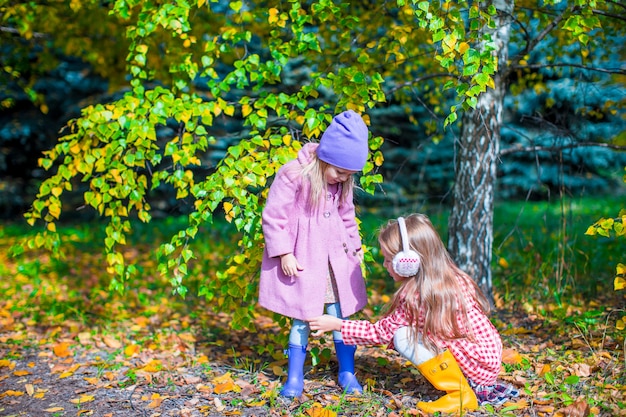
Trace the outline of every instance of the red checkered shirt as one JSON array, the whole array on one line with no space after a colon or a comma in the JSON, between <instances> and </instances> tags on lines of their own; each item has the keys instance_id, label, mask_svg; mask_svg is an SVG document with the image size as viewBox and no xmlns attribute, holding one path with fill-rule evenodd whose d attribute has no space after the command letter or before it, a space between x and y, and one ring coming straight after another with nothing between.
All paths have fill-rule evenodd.
<instances>
[{"instance_id":1,"label":"red checkered shirt","mask_svg":"<svg viewBox=\"0 0 626 417\"><path fill-rule=\"evenodd\" d=\"M501 368L502 346L500 335L486 315L482 313L478 305L472 300L473 286L462 277L457 277L461 296L470 301L467 315L475 341L466 338L449 340L434 340L440 349L449 349L467 378L480 385L494 385ZM409 325L406 315L403 303L397 310L375 323L362 320L343 320L341 331L344 343L351 345L387 345L387 348L393 349L393 337L398 328ZM460 313L457 320L461 329L465 329ZM423 323L423 314L419 314L418 323L421 329Z\"/></svg>"}]
</instances>

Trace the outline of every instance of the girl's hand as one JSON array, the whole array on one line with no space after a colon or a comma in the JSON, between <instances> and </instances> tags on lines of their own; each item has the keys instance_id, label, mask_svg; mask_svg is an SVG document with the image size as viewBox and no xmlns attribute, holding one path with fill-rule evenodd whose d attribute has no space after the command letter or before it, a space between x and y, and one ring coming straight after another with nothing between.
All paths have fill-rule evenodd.
<instances>
[{"instance_id":1,"label":"girl's hand","mask_svg":"<svg viewBox=\"0 0 626 417\"><path fill-rule=\"evenodd\" d=\"M299 271L302 271L304 268L300 265L295 257L292 253L281 255L281 266L283 273L287 276L297 276Z\"/></svg>"},{"instance_id":2,"label":"girl's hand","mask_svg":"<svg viewBox=\"0 0 626 417\"><path fill-rule=\"evenodd\" d=\"M329 315L325 314L325 315L320 316L307 320L309 324L311 330L314 331L313 336L315 337L319 337L323 335L323 333L333 331L341 331L342 319Z\"/></svg>"},{"instance_id":3,"label":"girl's hand","mask_svg":"<svg viewBox=\"0 0 626 417\"><path fill-rule=\"evenodd\" d=\"M364 255L363 250L360 250L356 252L356 255L359 260L359 261L361 264L364 260Z\"/></svg>"}]
</instances>

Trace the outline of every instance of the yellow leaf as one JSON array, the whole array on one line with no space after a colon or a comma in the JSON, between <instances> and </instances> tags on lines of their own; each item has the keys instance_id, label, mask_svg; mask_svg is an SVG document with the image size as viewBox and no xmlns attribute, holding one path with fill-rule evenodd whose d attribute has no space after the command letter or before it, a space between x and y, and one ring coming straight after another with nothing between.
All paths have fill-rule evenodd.
<instances>
[{"instance_id":1,"label":"yellow leaf","mask_svg":"<svg viewBox=\"0 0 626 417\"><path fill-rule=\"evenodd\" d=\"M45 395L45 393L43 392L39 392L35 394L34 394L33 398L39 399L43 399Z\"/></svg>"},{"instance_id":2,"label":"yellow leaf","mask_svg":"<svg viewBox=\"0 0 626 417\"><path fill-rule=\"evenodd\" d=\"M62 373L61 373L59 377L59 379L63 379L71 376L75 373L72 371L66 371Z\"/></svg>"},{"instance_id":3,"label":"yellow leaf","mask_svg":"<svg viewBox=\"0 0 626 417\"><path fill-rule=\"evenodd\" d=\"M25 388L27 393L29 396L33 396L34 392L34 386L31 384L25 384Z\"/></svg>"},{"instance_id":4,"label":"yellow leaf","mask_svg":"<svg viewBox=\"0 0 626 417\"><path fill-rule=\"evenodd\" d=\"M305 413L311 417L336 417L337 413L331 410L329 410L320 406L314 406L306 411L307 412Z\"/></svg>"},{"instance_id":5,"label":"yellow leaf","mask_svg":"<svg viewBox=\"0 0 626 417\"><path fill-rule=\"evenodd\" d=\"M507 260L506 259L501 257L500 259L499 257L498 263L501 267L506 268L508 268L510 266Z\"/></svg>"},{"instance_id":6,"label":"yellow leaf","mask_svg":"<svg viewBox=\"0 0 626 417\"><path fill-rule=\"evenodd\" d=\"M98 385L99 381L99 379L94 377L85 377L84 380L93 385Z\"/></svg>"},{"instance_id":7,"label":"yellow leaf","mask_svg":"<svg viewBox=\"0 0 626 417\"><path fill-rule=\"evenodd\" d=\"M8 396L13 396L15 397L24 395L24 392L20 391L10 390L8 390L4 392L3 395Z\"/></svg>"},{"instance_id":8,"label":"yellow leaf","mask_svg":"<svg viewBox=\"0 0 626 417\"><path fill-rule=\"evenodd\" d=\"M621 277L615 277L614 284L614 290L617 291L626 288L626 279L625 279Z\"/></svg>"},{"instance_id":9,"label":"yellow leaf","mask_svg":"<svg viewBox=\"0 0 626 417\"><path fill-rule=\"evenodd\" d=\"M160 371L162 368L162 361L153 359L142 368L140 369L143 371L148 372L152 372L152 373Z\"/></svg>"},{"instance_id":10,"label":"yellow leaf","mask_svg":"<svg viewBox=\"0 0 626 417\"><path fill-rule=\"evenodd\" d=\"M230 381L230 382L234 381L232 379L231 373L229 372L226 373L220 376L214 378L212 381L215 384L217 384Z\"/></svg>"},{"instance_id":11,"label":"yellow leaf","mask_svg":"<svg viewBox=\"0 0 626 417\"><path fill-rule=\"evenodd\" d=\"M592 236L596 234L596 230L594 226L589 226L585 233L585 235L592 235Z\"/></svg>"},{"instance_id":12,"label":"yellow leaf","mask_svg":"<svg viewBox=\"0 0 626 417\"><path fill-rule=\"evenodd\" d=\"M151 395L152 402L147 406L150 408L154 408L159 407L164 399L169 398L165 396L161 397L160 394L156 393Z\"/></svg>"},{"instance_id":13,"label":"yellow leaf","mask_svg":"<svg viewBox=\"0 0 626 417\"><path fill-rule=\"evenodd\" d=\"M231 212L233 207L233 204L229 202L224 202L223 204L224 212L227 214Z\"/></svg>"},{"instance_id":14,"label":"yellow leaf","mask_svg":"<svg viewBox=\"0 0 626 417\"><path fill-rule=\"evenodd\" d=\"M233 381L228 381L215 385L214 389L214 393L219 394L236 390L237 386L238 385L235 385Z\"/></svg>"},{"instance_id":15,"label":"yellow leaf","mask_svg":"<svg viewBox=\"0 0 626 417\"><path fill-rule=\"evenodd\" d=\"M62 407L53 407L43 410L47 412L54 413L59 412L64 410L64 408Z\"/></svg>"},{"instance_id":16,"label":"yellow leaf","mask_svg":"<svg viewBox=\"0 0 626 417\"><path fill-rule=\"evenodd\" d=\"M30 375L30 372L23 370L18 370L20 371L15 371L14 374L16 376L21 376Z\"/></svg>"},{"instance_id":17,"label":"yellow leaf","mask_svg":"<svg viewBox=\"0 0 626 417\"><path fill-rule=\"evenodd\" d=\"M278 10L275 8L270 8L268 11L268 23L273 24L277 22L278 22Z\"/></svg>"},{"instance_id":18,"label":"yellow leaf","mask_svg":"<svg viewBox=\"0 0 626 417\"><path fill-rule=\"evenodd\" d=\"M66 342L62 342L57 344L53 347L53 351L56 356L61 357L66 357L71 355L71 353L68 349L70 345Z\"/></svg>"},{"instance_id":19,"label":"yellow leaf","mask_svg":"<svg viewBox=\"0 0 626 417\"><path fill-rule=\"evenodd\" d=\"M141 346L134 344L130 344L132 345L127 345L124 350L124 352L125 356L130 357L138 353L139 353L140 347Z\"/></svg>"},{"instance_id":20,"label":"yellow leaf","mask_svg":"<svg viewBox=\"0 0 626 417\"><path fill-rule=\"evenodd\" d=\"M618 263L618 264L616 268L616 274L619 275L626 275L626 265L622 264L623 263Z\"/></svg>"},{"instance_id":21,"label":"yellow leaf","mask_svg":"<svg viewBox=\"0 0 626 417\"><path fill-rule=\"evenodd\" d=\"M69 401L74 404L81 404L93 401L94 400L94 396L90 395L82 395L82 396L78 398L70 399Z\"/></svg>"}]
</instances>

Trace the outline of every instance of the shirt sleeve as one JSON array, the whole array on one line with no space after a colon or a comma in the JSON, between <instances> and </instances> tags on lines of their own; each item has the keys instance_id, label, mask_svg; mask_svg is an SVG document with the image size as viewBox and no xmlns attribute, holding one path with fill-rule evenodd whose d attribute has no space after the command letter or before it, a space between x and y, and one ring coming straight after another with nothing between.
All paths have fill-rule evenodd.
<instances>
[{"instance_id":1,"label":"shirt sleeve","mask_svg":"<svg viewBox=\"0 0 626 417\"><path fill-rule=\"evenodd\" d=\"M389 347L393 347L393 337L398 328L408 325L403 308L399 308L391 314L374 323L363 320L344 320L342 323L341 333L345 344L352 345L386 345Z\"/></svg>"}]
</instances>

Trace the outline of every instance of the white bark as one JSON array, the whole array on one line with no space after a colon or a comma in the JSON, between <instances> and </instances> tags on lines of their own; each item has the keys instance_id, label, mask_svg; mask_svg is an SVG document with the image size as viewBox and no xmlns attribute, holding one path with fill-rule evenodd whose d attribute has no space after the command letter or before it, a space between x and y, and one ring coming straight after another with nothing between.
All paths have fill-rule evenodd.
<instances>
[{"instance_id":1,"label":"white bark","mask_svg":"<svg viewBox=\"0 0 626 417\"><path fill-rule=\"evenodd\" d=\"M508 44L510 36L511 16L514 6L514 0L501 0L493 2L498 11L496 29L483 28L485 33L489 33L495 43L499 66L494 78L495 88L489 89L479 96L476 108L464 113L460 138L455 142L455 183L453 191L454 202L449 220L448 248L458 265L473 277L488 298L493 302L491 267L493 236L493 217L497 167L502 119L503 100L506 89L506 79L505 75L508 56Z\"/></svg>"}]
</instances>

